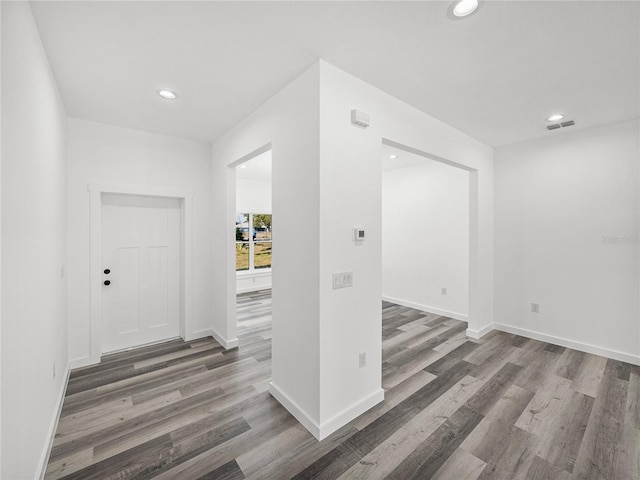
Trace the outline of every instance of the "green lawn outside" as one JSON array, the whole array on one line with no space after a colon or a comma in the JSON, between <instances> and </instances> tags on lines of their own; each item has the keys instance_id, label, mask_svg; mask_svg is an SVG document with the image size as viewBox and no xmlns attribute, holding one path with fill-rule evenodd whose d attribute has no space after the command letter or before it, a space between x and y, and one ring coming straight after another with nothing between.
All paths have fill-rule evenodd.
<instances>
[{"instance_id":1,"label":"green lawn outside","mask_svg":"<svg viewBox=\"0 0 640 480\"><path fill-rule=\"evenodd\" d=\"M272 242L266 242L264 243L258 242L254 244L254 268L258 269L261 268L271 268L271 262ZM236 243L236 271L249 270L249 243Z\"/></svg>"}]
</instances>

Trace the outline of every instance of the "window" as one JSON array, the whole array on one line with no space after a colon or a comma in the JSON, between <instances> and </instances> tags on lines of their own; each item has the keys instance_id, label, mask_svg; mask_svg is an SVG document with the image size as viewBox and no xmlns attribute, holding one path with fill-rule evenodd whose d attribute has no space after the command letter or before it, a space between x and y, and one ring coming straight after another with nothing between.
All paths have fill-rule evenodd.
<instances>
[{"instance_id":1,"label":"window","mask_svg":"<svg viewBox=\"0 0 640 480\"><path fill-rule=\"evenodd\" d=\"M271 239L272 225L272 214L236 213L236 271L253 271L262 269L271 268L272 238Z\"/></svg>"}]
</instances>

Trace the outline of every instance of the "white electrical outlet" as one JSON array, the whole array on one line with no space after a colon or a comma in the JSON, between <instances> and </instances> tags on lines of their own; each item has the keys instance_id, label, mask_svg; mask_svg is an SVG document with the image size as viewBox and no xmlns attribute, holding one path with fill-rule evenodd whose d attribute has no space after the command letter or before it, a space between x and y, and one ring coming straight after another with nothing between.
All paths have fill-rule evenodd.
<instances>
[{"instance_id":1,"label":"white electrical outlet","mask_svg":"<svg viewBox=\"0 0 640 480\"><path fill-rule=\"evenodd\" d=\"M366 352L361 352L359 355L359 368L362 368L366 366Z\"/></svg>"},{"instance_id":2,"label":"white electrical outlet","mask_svg":"<svg viewBox=\"0 0 640 480\"><path fill-rule=\"evenodd\" d=\"M537 303L531 303L531 312L535 313L539 313L539 304Z\"/></svg>"},{"instance_id":3,"label":"white electrical outlet","mask_svg":"<svg viewBox=\"0 0 640 480\"><path fill-rule=\"evenodd\" d=\"M447 295L447 289L446 287L442 287L441 290L441 294L443 295Z\"/></svg>"}]
</instances>

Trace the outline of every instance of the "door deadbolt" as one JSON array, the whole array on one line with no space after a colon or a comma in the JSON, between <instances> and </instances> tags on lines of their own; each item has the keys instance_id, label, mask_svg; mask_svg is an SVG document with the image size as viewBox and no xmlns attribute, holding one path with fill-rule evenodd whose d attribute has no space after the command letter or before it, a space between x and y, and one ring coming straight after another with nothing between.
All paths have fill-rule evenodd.
<instances>
[{"instance_id":1,"label":"door deadbolt","mask_svg":"<svg viewBox=\"0 0 640 480\"><path fill-rule=\"evenodd\" d=\"M105 269L104 272L104 274L108 275L110 273L110 269Z\"/></svg>"}]
</instances>

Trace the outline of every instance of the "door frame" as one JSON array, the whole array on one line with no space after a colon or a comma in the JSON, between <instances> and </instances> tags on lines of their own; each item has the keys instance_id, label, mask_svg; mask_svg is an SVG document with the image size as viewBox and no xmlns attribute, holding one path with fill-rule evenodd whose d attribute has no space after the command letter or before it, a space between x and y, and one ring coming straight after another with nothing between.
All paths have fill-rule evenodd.
<instances>
[{"instance_id":1,"label":"door frame","mask_svg":"<svg viewBox=\"0 0 640 480\"><path fill-rule=\"evenodd\" d=\"M468 289L467 326L466 335L477 340L492 329L493 325L478 327L478 320L481 316L480 311L481 300L480 279L478 267L480 255L479 243L478 182L478 170L463 164L441 157L383 137L382 144L428 159L469 172L469 240Z\"/></svg>"},{"instance_id":2,"label":"door frame","mask_svg":"<svg viewBox=\"0 0 640 480\"><path fill-rule=\"evenodd\" d=\"M135 195L139 196L173 198L180 200L181 210L181 283L180 336L186 340L194 339L193 330L193 240L192 236L193 228L193 196L191 192L165 188L119 185L89 184L88 189L90 197L90 364L99 363L102 355L102 194L111 194Z\"/></svg>"}]
</instances>

